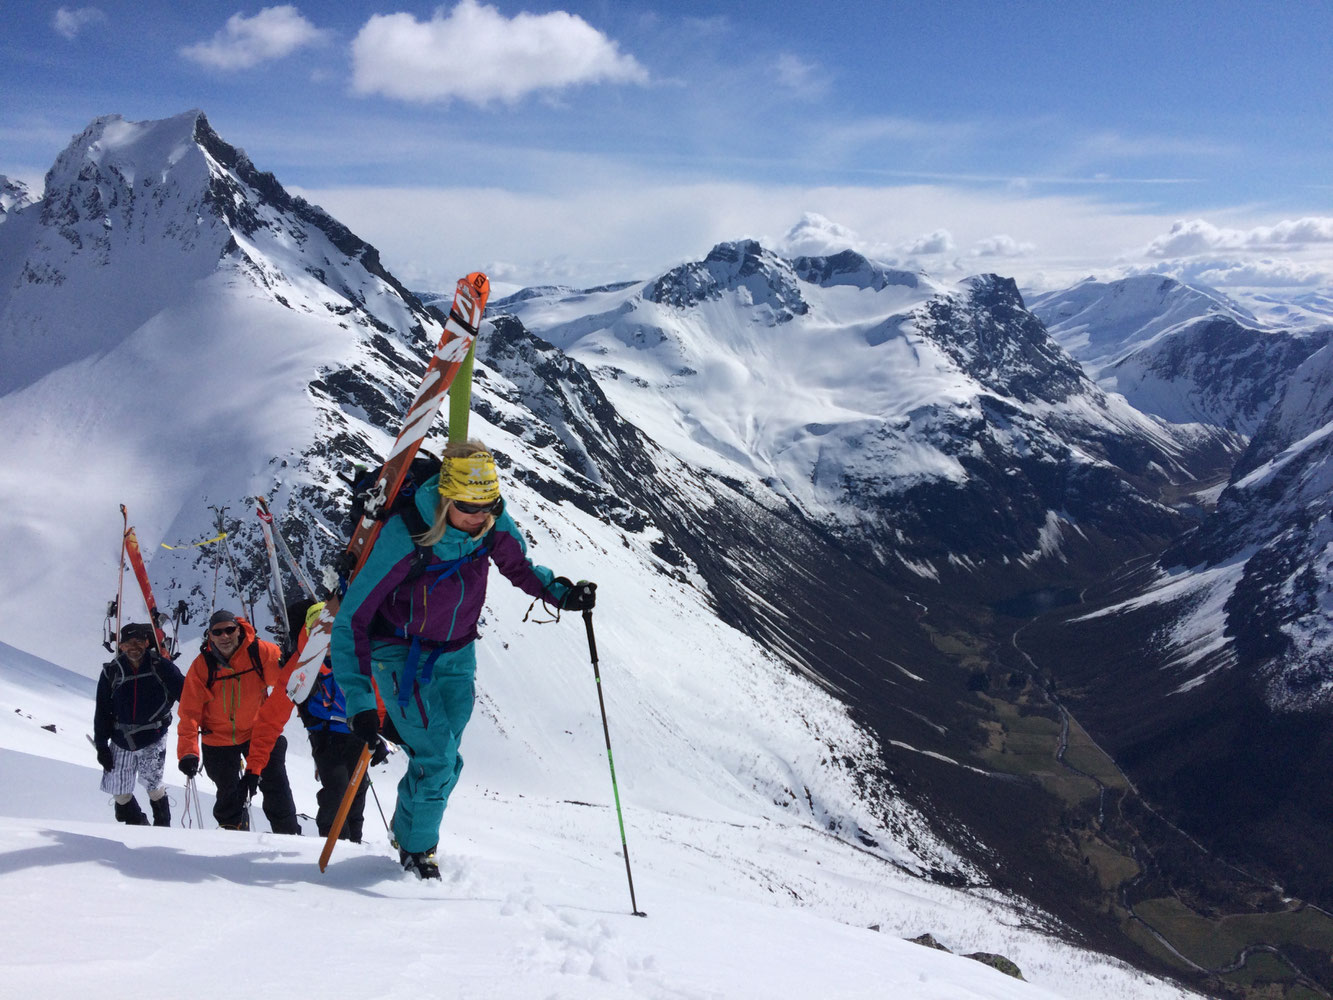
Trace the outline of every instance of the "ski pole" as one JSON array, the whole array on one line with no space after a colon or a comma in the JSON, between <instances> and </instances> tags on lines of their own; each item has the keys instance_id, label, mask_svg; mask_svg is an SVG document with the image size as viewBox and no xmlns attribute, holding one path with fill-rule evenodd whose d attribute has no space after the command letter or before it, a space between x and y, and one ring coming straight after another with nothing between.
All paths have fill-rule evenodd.
<instances>
[{"instance_id":1,"label":"ski pole","mask_svg":"<svg viewBox=\"0 0 1333 1000\"><path fill-rule=\"evenodd\" d=\"M197 826L202 829L203 821L203 815L195 778L192 776L187 778L185 789L185 804L182 812L181 823L182 827L192 827Z\"/></svg>"},{"instance_id":2,"label":"ski pole","mask_svg":"<svg viewBox=\"0 0 1333 1000\"><path fill-rule=\"evenodd\" d=\"M394 840L393 835L383 811L377 794L374 789L373 781L367 778L366 781L375 799L376 804L386 830L391 842Z\"/></svg>"},{"instance_id":3,"label":"ski pole","mask_svg":"<svg viewBox=\"0 0 1333 1000\"><path fill-rule=\"evenodd\" d=\"M636 903L624 824L613 762L609 729L603 695L595 641L591 609L586 609L582 612L585 625L603 725L614 798L622 845L622 851L625 862L633 915L645 918L646 914L639 910Z\"/></svg>"}]
</instances>

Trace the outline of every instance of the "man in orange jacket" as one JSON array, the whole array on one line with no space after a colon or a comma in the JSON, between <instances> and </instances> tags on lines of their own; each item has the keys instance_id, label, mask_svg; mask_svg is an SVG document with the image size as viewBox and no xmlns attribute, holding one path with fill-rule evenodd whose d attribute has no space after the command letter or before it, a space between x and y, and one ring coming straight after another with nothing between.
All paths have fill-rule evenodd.
<instances>
[{"instance_id":1,"label":"man in orange jacket","mask_svg":"<svg viewBox=\"0 0 1333 1000\"><path fill-rule=\"evenodd\" d=\"M242 779L242 759L248 755L253 724L270 688L278 683L282 655L275 644L259 639L250 623L228 611L219 611L212 615L202 648L187 672L179 706L178 765L182 773L192 778L199 772L201 737L204 770L217 787L214 817L223 829L248 829L247 801L257 788L263 795L263 809L274 833L301 834L285 767L286 738L278 735L263 771L253 783Z\"/></svg>"}]
</instances>

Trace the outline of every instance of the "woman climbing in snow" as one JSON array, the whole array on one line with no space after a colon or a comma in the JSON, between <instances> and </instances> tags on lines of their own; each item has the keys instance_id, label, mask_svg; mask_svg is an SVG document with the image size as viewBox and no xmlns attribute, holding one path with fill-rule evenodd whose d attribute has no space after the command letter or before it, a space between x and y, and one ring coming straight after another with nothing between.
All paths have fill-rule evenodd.
<instances>
[{"instance_id":1,"label":"woman climbing in snow","mask_svg":"<svg viewBox=\"0 0 1333 1000\"><path fill-rule=\"evenodd\" d=\"M440 878L434 854L444 811L463 764L458 745L474 706L477 626L484 603L491 561L512 584L536 599L561 609L581 610L593 608L596 585L582 580L576 585L527 559L525 541L504 507L493 457L480 442L474 440L446 447L440 473L420 486L406 510L386 521L369 558L345 593L332 629L332 668L337 683L343 690L353 731L372 747L381 733L372 679L388 707L384 733L407 750L409 765L399 785L392 827L402 866L422 878Z\"/></svg>"}]
</instances>

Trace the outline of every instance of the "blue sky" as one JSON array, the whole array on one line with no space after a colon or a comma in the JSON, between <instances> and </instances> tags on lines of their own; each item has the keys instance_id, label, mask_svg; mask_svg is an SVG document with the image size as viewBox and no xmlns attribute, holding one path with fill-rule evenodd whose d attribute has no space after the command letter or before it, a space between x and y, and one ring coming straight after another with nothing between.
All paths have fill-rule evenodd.
<instances>
[{"instance_id":1,"label":"blue sky","mask_svg":"<svg viewBox=\"0 0 1333 1000\"><path fill-rule=\"evenodd\" d=\"M0 9L0 171L35 185L68 140L98 114L150 120L200 107L219 132L287 186L321 204L379 247L389 266L416 287L449 286L455 274L481 266L505 281L588 283L651 275L722 240L751 235L792 253L853 246L871 255L943 274L995 270L1039 288L1066 284L1082 276L1153 269L1215 284L1281 285L1308 289L1333 285L1332 3L1287 3L1264 10L1245 3L923 2L854 5L841 14L806 3L494 2L296 4L270 7L142 0L88 5L4 4Z\"/></svg>"}]
</instances>

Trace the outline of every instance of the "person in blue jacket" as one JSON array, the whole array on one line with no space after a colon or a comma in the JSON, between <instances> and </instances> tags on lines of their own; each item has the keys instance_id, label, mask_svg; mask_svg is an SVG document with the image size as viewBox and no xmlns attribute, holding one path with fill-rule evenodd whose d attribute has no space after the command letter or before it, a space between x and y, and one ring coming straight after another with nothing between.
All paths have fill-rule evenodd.
<instances>
[{"instance_id":1,"label":"person in blue jacket","mask_svg":"<svg viewBox=\"0 0 1333 1000\"><path fill-rule=\"evenodd\" d=\"M372 678L387 708L385 731L408 752L408 766L400 783L392 827L402 866L422 878L440 878L435 855L443 813L461 771L460 739L474 707L475 645L492 562L515 587L551 606L575 611L593 608L596 585L582 580L577 585L528 560L524 538L503 506L494 458L478 440L450 444L444 451L439 475L420 485L407 509L386 521L367 561L345 592L332 628L331 651L334 678L345 694L347 715L356 734L373 747L379 737L380 724Z\"/></svg>"},{"instance_id":2,"label":"person in blue jacket","mask_svg":"<svg viewBox=\"0 0 1333 1000\"><path fill-rule=\"evenodd\" d=\"M147 825L148 820L134 795L136 778L146 787L155 826L170 826L170 809L164 780L165 740L171 721L173 705L180 699L184 680L178 666L149 647L153 636L152 625L128 622L119 629L117 656L103 666L96 691L93 743L103 774L101 790L113 796L115 819L130 825Z\"/></svg>"}]
</instances>

